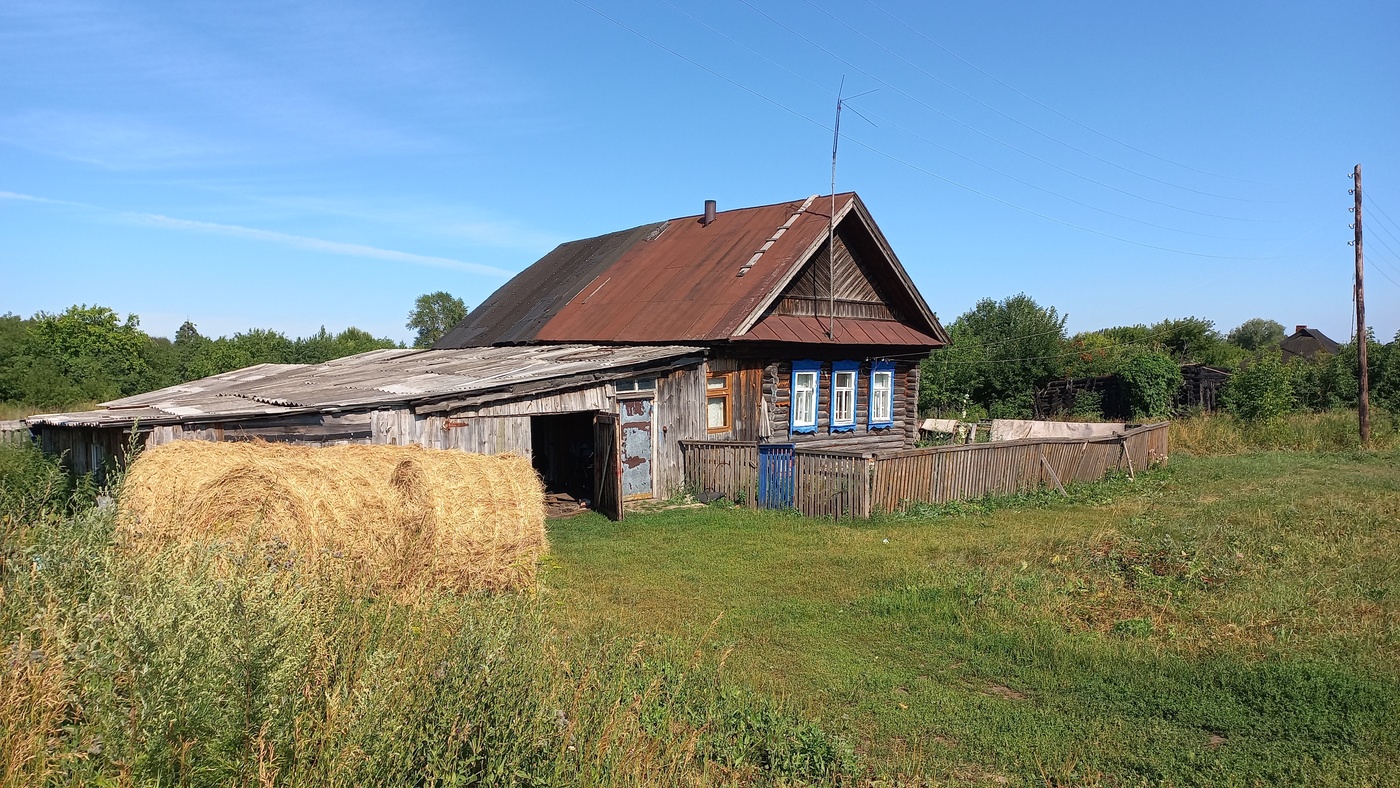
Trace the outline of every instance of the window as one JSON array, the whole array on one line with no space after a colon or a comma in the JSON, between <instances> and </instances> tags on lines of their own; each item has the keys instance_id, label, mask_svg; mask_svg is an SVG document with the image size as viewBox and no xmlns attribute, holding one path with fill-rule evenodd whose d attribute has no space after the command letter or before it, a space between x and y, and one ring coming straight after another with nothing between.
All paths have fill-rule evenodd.
<instances>
[{"instance_id":1,"label":"window","mask_svg":"<svg viewBox=\"0 0 1400 788\"><path fill-rule=\"evenodd\" d=\"M732 374L708 375L706 382L706 396L707 424L709 433L729 432L731 428L731 410Z\"/></svg>"},{"instance_id":2,"label":"window","mask_svg":"<svg viewBox=\"0 0 1400 788\"><path fill-rule=\"evenodd\" d=\"M620 380L616 382L616 391L620 393L625 393L643 391L654 391L656 387L656 378L639 378L630 380Z\"/></svg>"},{"instance_id":3,"label":"window","mask_svg":"<svg viewBox=\"0 0 1400 788\"><path fill-rule=\"evenodd\" d=\"M893 401L894 365L890 362L877 362L872 364L869 421L869 427L876 428L893 426Z\"/></svg>"},{"instance_id":4,"label":"window","mask_svg":"<svg viewBox=\"0 0 1400 788\"><path fill-rule=\"evenodd\" d=\"M792 366L793 370L790 413L790 431L794 433L815 433L817 428L818 399L819 389L820 363L812 361L795 361Z\"/></svg>"},{"instance_id":5,"label":"window","mask_svg":"<svg viewBox=\"0 0 1400 788\"><path fill-rule=\"evenodd\" d=\"M859 364L855 362L834 362L832 377L831 432L841 432L854 430L856 419L857 377Z\"/></svg>"}]
</instances>

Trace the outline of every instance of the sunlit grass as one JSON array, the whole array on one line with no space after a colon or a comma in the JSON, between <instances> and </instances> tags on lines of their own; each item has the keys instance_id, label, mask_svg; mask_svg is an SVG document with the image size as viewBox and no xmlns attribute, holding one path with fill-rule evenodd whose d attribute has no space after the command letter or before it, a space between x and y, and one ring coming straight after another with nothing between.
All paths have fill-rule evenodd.
<instances>
[{"instance_id":1,"label":"sunlit grass","mask_svg":"<svg viewBox=\"0 0 1400 788\"><path fill-rule=\"evenodd\" d=\"M585 517L559 523L550 531L556 565L548 574L557 625L576 631L618 620L635 632L691 633L709 628L711 648L729 650L729 675L794 700L812 717L850 732L871 775L921 776L937 780L1129 784L1383 784L1400 766L1394 743L1400 740L1400 458L1395 453L1265 454L1173 461L1173 467L1112 483L1098 503L1033 496L965 507L968 512L841 523L743 510L683 510L613 523Z\"/></svg>"},{"instance_id":2,"label":"sunlit grass","mask_svg":"<svg viewBox=\"0 0 1400 788\"><path fill-rule=\"evenodd\" d=\"M1256 423L1243 422L1227 413L1200 414L1172 422L1169 438L1172 452L1199 456L1237 454L1255 451L1343 451L1361 448L1358 418L1355 411L1329 411L1321 413L1291 413L1277 419ZM1400 422L1394 414L1378 409L1372 411L1372 449L1383 450L1400 448Z\"/></svg>"}]
</instances>

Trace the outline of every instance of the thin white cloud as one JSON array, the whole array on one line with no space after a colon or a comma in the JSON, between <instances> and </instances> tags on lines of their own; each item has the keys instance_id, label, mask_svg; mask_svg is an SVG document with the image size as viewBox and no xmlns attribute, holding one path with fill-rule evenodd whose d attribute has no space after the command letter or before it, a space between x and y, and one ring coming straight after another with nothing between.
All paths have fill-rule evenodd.
<instances>
[{"instance_id":1,"label":"thin white cloud","mask_svg":"<svg viewBox=\"0 0 1400 788\"><path fill-rule=\"evenodd\" d=\"M176 218L159 214L111 210L92 205L0 190L0 199L16 200L78 208L112 214L127 220L151 226L245 238L311 251L457 270L497 277L511 277L512 272L497 267L442 257L424 255L359 244L343 242L234 225Z\"/></svg>"}]
</instances>

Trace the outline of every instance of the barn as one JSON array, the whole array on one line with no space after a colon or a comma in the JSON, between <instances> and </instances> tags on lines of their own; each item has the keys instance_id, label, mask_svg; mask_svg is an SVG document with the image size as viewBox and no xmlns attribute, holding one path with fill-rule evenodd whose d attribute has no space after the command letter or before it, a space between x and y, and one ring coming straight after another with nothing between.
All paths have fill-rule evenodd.
<instances>
[{"instance_id":1,"label":"barn","mask_svg":"<svg viewBox=\"0 0 1400 788\"><path fill-rule=\"evenodd\" d=\"M597 507L619 517L625 500L668 496L684 484L684 441L753 442L866 453L911 448L917 436L918 361L949 340L858 195L845 193L726 211L707 200L704 212L562 244L501 287L429 350L382 350L311 366L261 365L105 404L97 411L30 417L29 424L47 451L66 454L75 471L95 470L134 439L149 445L183 439L228 440L259 438L318 444L337 442L408 443L489 453L516 452L530 456L546 483L559 489L588 490Z\"/></svg>"}]
</instances>

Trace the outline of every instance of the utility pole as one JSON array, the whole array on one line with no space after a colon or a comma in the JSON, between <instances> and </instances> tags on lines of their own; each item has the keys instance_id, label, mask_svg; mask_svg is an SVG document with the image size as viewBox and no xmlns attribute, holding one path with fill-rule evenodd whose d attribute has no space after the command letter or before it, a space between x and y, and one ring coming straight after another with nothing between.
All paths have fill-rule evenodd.
<instances>
[{"instance_id":1,"label":"utility pole","mask_svg":"<svg viewBox=\"0 0 1400 788\"><path fill-rule=\"evenodd\" d=\"M1356 164L1353 173L1354 216L1355 278L1354 293L1356 305L1357 327L1356 331L1359 363L1358 372L1359 388L1358 411L1360 438L1363 446L1370 444L1368 352L1368 340L1366 329L1364 295L1364 268L1362 214L1362 187L1361 164Z\"/></svg>"}]
</instances>

